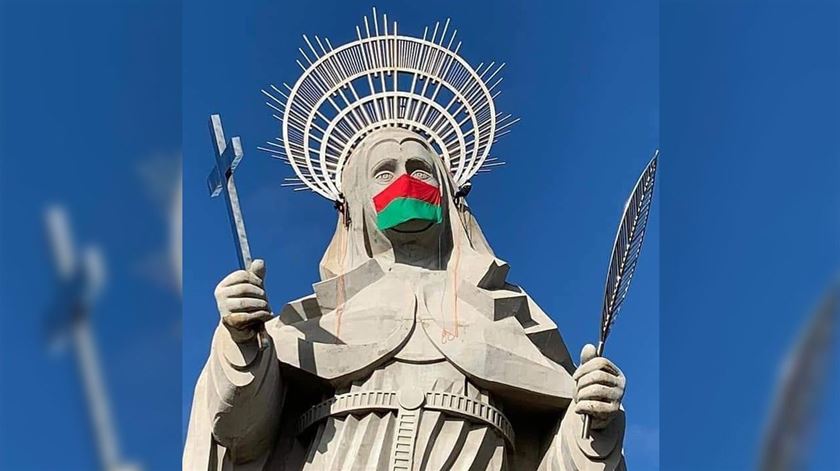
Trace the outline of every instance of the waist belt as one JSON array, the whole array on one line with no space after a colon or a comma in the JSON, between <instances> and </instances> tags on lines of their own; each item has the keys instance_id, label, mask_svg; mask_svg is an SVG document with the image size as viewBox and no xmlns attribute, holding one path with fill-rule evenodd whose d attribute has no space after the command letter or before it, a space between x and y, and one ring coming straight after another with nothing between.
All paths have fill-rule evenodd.
<instances>
[{"instance_id":1,"label":"waist belt","mask_svg":"<svg viewBox=\"0 0 840 471\"><path fill-rule=\"evenodd\" d=\"M514 432L507 418L496 408L484 402L461 395L444 392L425 392L412 388L404 388L397 392L391 391L359 391L337 395L310 408L298 419L297 430L299 434L313 425L329 417L357 413L379 411L398 411L393 448L391 452L391 470L412 469L414 445L421 410L439 411L473 421L489 425L502 435L512 449L514 445Z\"/></svg>"}]
</instances>

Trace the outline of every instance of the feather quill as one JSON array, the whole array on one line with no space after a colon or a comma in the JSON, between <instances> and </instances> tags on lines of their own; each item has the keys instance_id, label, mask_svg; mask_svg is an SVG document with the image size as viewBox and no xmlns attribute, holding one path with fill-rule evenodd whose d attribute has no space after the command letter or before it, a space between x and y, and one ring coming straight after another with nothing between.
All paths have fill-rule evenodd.
<instances>
[{"instance_id":1,"label":"feather quill","mask_svg":"<svg viewBox=\"0 0 840 471\"><path fill-rule=\"evenodd\" d=\"M659 151L657 150L639 178L625 206L614 243L605 285L604 298L601 317L601 326L598 350L598 356L602 355L607 338L628 292L637 264L644 238L652 201Z\"/></svg>"},{"instance_id":2,"label":"feather quill","mask_svg":"<svg viewBox=\"0 0 840 471\"><path fill-rule=\"evenodd\" d=\"M659 153L657 149L652 158L645 168L635 185L626 203L614 242L605 284L604 299L602 307L600 331L597 355L602 357L606 341L612 326L627 295L640 255L652 202ZM584 419L583 438L588 438L591 418L588 414Z\"/></svg>"}]
</instances>

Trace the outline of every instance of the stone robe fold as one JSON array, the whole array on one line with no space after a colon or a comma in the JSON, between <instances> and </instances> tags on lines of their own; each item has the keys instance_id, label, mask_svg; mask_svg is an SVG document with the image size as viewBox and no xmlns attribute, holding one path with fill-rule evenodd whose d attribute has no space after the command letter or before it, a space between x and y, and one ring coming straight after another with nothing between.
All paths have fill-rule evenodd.
<instances>
[{"instance_id":1,"label":"stone robe fold","mask_svg":"<svg viewBox=\"0 0 840 471\"><path fill-rule=\"evenodd\" d=\"M492 427L440 411L421 410L413 444L412 469L563 470L588 469L622 469L623 417L614 421L606 430L594 432L591 440L580 439L581 417L568 411L574 386L569 373L573 367L555 325L524 292L509 284L503 295L520 298L520 302L499 303L489 317L477 310L483 289L458 300L459 336L446 335L448 319L440 318L441 310L429 309L421 290L368 265L360 270L370 284L355 292L345 290L342 308L322 315L317 294L288 304L279 317L266 324L267 348L235 344L223 326L216 331L210 358L197 385L184 463L184 469L394 470L392 451L398 417L394 411L378 411L330 417L304 433L295 428L296 421L311 405L338 394L360 391L398 391L408 383L426 392L440 391L474 398L499 408L509 418L518 439L511 444ZM330 290L321 290L325 305L330 305ZM305 387L296 393L297 385L317 383L319 388ZM550 359L541 348L560 362Z\"/></svg>"}]
</instances>

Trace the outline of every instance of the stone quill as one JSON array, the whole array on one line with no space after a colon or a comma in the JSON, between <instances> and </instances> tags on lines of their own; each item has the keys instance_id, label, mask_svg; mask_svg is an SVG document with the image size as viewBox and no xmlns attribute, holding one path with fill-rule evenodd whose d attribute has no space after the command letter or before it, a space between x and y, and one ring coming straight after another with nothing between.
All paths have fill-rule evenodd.
<instances>
[{"instance_id":1,"label":"stone quill","mask_svg":"<svg viewBox=\"0 0 840 471\"><path fill-rule=\"evenodd\" d=\"M597 348L597 355L602 357L608 335L628 292L637 264L644 238L652 201L659 151L656 150L634 187L626 203L613 246L606 280L601 317L599 341ZM583 437L588 438L591 418L587 415L584 420Z\"/></svg>"}]
</instances>

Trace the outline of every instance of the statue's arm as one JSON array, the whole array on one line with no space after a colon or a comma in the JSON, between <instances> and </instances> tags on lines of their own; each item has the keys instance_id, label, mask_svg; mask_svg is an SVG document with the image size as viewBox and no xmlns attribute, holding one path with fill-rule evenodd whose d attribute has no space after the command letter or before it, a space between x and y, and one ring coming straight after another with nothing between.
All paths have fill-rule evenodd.
<instances>
[{"instance_id":1,"label":"statue's arm","mask_svg":"<svg viewBox=\"0 0 840 471\"><path fill-rule=\"evenodd\" d=\"M249 461L263 455L275 441L279 414L283 404L283 386L271 338L265 333L264 323L273 317L264 287L266 268L263 260L255 259L246 270L238 270L231 273L218 284L214 292L221 321L213 337L210 358L203 374L207 374L205 410L209 415L213 439L225 448L226 458L238 462Z\"/></svg>"},{"instance_id":2,"label":"statue's arm","mask_svg":"<svg viewBox=\"0 0 840 471\"><path fill-rule=\"evenodd\" d=\"M581 362L572 377L575 381L575 390L573 399L556 429L551 444L544 457L540 470L591 470L608 471L625 469L622 447L626 421L624 411L621 405L626 383L624 375L614 363L605 357L597 357L595 347L587 344L581 352ZM591 424L587 437L583 435L585 413L591 416Z\"/></svg>"},{"instance_id":3,"label":"statue's arm","mask_svg":"<svg viewBox=\"0 0 840 471\"><path fill-rule=\"evenodd\" d=\"M284 386L270 337L265 333L243 342L235 342L228 328L220 324L214 335L210 358L203 374L207 375L207 383L205 388L207 413L210 418L213 439L225 448L229 458L236 462L246 462L265 455L276 441L276 435L284 397Z\"/></svg>"},{"instance_id":4,"label":"statue's arm","mask_svg":"<svg viewBox=\"0 0 840 471\"><path fill-rule=\"evenodd\" d=\"M573 407L569 407L556 428L553 439L544 456L539 467L540 471L580 471L596 470L603 471L626 470L622 448L625 426L625 418L622 410L605 428L597 430L592 429L588 438L582 438L583 420L583 415L574 412Z\"/></svg>"}]
</instances>

